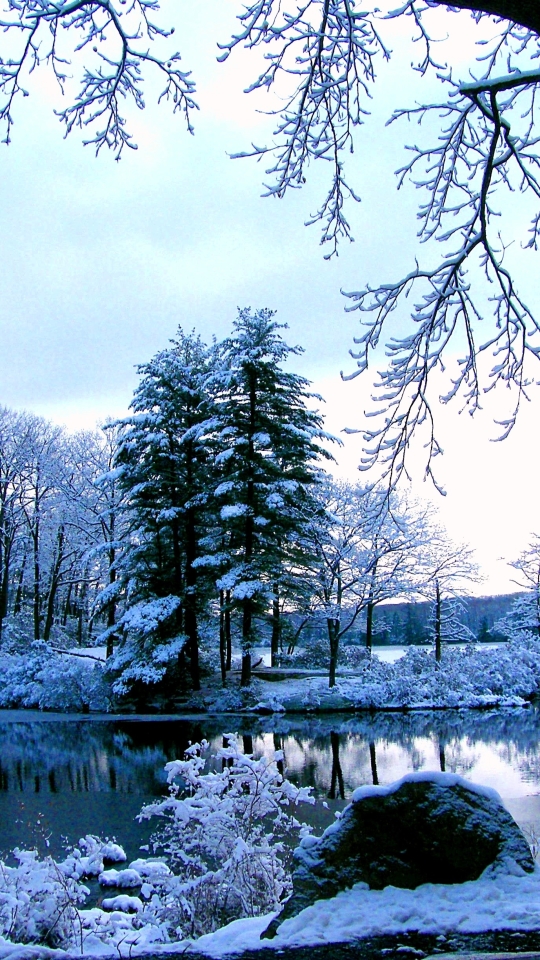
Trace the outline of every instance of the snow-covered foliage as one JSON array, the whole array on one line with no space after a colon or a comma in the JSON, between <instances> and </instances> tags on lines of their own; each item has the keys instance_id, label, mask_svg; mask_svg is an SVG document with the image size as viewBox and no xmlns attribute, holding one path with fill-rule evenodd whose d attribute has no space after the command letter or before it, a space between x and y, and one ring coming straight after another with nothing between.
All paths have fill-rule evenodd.
<instances>
[{"instance_id":1,"label":"snow-covered foliage","mask_svg":"<svg viewBox=\"0 0 540 960\"><path fill-rule=\"evenodd\" d=\"M88 890L80 881L67 873L51 858L39 861L35 852L15 850L14 854L17 861L16 866L9 866L0 861L0 932L3 937L14 942L27 943L39 943L51 946L82 946L82 927L78 908L86 897Z\"/></svg>"},{"instance_id":2,"label":"snow-covered foliage","mask_svg":"<svg viewBox=\"0 0 540 960\"><path fill-rule=\"evenodd\" d=\"M291 890L290 863L295 838L304 836L309 829L295 817L299 804L314 802L309 788L295 788L277 768L283 754L256 759L239 751L235 734L225 735L226 745L207 761L201 756L208 743L192 744L183 761L168 762L169 797L142 808L140 819L156 816L163 821L152 842L163 856L140 858L123 867L127 855L118 843L88 835L59 862L50 857L40 860L35 852L15 851L16 866L9 866L0 861L0 935L8 941L58 946L84 953L131 948L206 934L235 918L260 916L274 909ZM85 907L90 890L83 881L95 878L103 889L114 891L102 900L101 907Z\"/></svg>"},{"instance_id":3,"label":"snow-covered foliage","mask_svg":"<svg viewBox=\"0 0 540 960\"><path fill-rule=\"evenodd\" d=\"M125 858L125 853L119 845L111 841L104 842L93 836L89 835L80 839L78 846L71 849L63 861L55 861L51 856L40 860L35 851L14 850L15 865L9 865L0 860L0 934L7 940L20 943L34 943L75 949L82 953L84 948L86 920L82 906L90 893L83 881L98 876L104 867L104 861L116 862ZM109 937L114 939L114 927L110 924Z\"/></svg>"},{"instance_id":4,"label":"snow-covered foliage","mask_svg":"<svg viewBox=\"0 0 540 960\"><path fill-rule=\"evenodd\" d=\"M516 585L525 589L525 593L516 597L509 612L494 627L505 635L516 638L540 637L540 537L534 533L528 546L521 554L519 558L509 564L517 571Z\"/></svg>"},{"instance_id":5,"label":"snow-covered foliage","mask_svg":"<svg viewBox=\"0 0 540 960\"><path fill-rule=\"evenodd\" d=\"M443 647L440 663L436 658L434 651L416 647L409 648L404 656L391 663L360 654L354 670L344 670L338 675L335 687L329 690L323 676L274 683L260 682L256 692L261 710L302 711L368 709L392 709L425 707L481 707L506 703L522 703L540 690L540 642L530 636L510 641L494 649L471 644L463 649L451 646Z\"/></svg>"},{"instance_id":6,"label":"snow-covered foliage","mask_svg":"<svg viewBox=\"0 0 540 960\"><path fill-rule=\"evenodd\" d=\"M174 870L174 876L154 874L151 879L159 894L164 918L175 926L176 935L198 936L241 916L257 916L275 909L291 889L288 863L291 852L286 840L292 832L302 835L306 830L294 815L298 804L313 801L309 789L294 787L278 770L279 752L272 758L255 759L240 752L234 734L224 735L225 746L213 758L222 769L206 770L207 762L202 755L208 743L194 744L187 750L185 759L167 764L170 792L168 799L147 805L141 813L141 819L156 816L164 819L154 838L154 848L164 853Z\"/></svg>"},{"instance_id":7,"label":"snow-covered foliage","mask_svg":"<svg viewBox=\"0 0 540 960\"><path fill-rule=\"evenodd\" d=\"M0 653L0 707L22 707L52 710L85 712L90 711L108 711L111 707L111 690L105 678L103 666L98 663L58 654L46 643L39 641L30 644L27 653Z\"/></svg>"}]
</instances>

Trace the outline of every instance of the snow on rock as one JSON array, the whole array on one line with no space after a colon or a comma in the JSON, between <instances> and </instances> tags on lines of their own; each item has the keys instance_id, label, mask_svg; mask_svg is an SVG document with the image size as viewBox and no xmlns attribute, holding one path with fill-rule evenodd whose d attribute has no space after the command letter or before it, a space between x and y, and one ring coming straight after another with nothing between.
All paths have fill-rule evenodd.
<instances>
[{"instance_id":1,"label":"snow on rock","mask_svg":"<svg viewBox=\"0 0 540 960\"><path fill-rule=\"evenodd\" d=\"M130 862L129 869L136 871L141 878L150 879L157 876L160 877L171 875L172 871L165 862L158 860L148 860L141 858Z\"/></svg>"},{"instance_id":2,"label":"snow on rock","mask_svg":"<svg viewBox=\"0 0 540 960\"><path fill-rule=\"evenodd\" d=\"M112 841L106 841L101 848L101 853L104 861L107 861L113 863L125 862L127 858L125 851L120 845Z\"/></svg>"},{"instance_id":3,"label":"snow on rock","mask_svg":"<svg viewBox=\"0 0 540 960\"><path fill-rule=\"evenodd\" d=\"M475 880L488 871L523 874L534 870L534 863L528 843L495 791L479 787L456 775L425 772L406 776L388 787L359 788L337 821L325 830L321 838L306 837L295 851L297 865L293 874L293 893L280 914L270 925L264 937L273 937L281 923L320 899L334 898L338 892L364 881L372 890L390 886L413 889L425 883L462 883Z\"/></svg>"},{"instance_id":4,"label":"snow on rock","mask_svg":"<svg viewBox=\"0 0 540 960\"><path fill-rule=\"evenodd\" d=\"M134 869L128 868L120 871L113 869L106 870L100 873L98 878L100 885L107 887L130 888L142 885L142 878L138 871Z\"/></svg>"},{"instance_id":5,"label":"snow on rock","mask_svg":"<svg viewBox=\"0 0 540 960\"><path fill-rule=\"evenodd\" d=\"M136 913L143 909L143 904L139 897L132 897L125 894L121 894L111 898L104 898L101 905L104 911L121 911L127 913Z\"/></svg>"},{"instance_id":6,"label":"snow on rock","mask_svg":"<svg viewBox=\"0 0 540 960\"><path fill-rule=\"evenodd\" d=\"M371 796L384 797L396 792L405 783L413 782L417 783L429 781L444 787L450 787L458 785L500 804L502 800L497 791L492 788L470 781L454 773L424 770L407 774L398 780L385 785L364 785L354 790L351 799L353 803Z\"/></svg>"}]
</instances>

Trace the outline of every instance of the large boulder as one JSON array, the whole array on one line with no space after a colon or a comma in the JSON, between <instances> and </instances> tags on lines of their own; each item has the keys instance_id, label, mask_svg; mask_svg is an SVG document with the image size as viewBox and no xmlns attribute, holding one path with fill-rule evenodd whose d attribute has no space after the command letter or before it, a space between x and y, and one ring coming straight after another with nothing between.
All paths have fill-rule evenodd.
<instances>
[{"instance_id":1,"label":"large boulder","mask_svg":"<svg viewBox=\"0 0 540 960\"><path fill-rule=\"evenodd\" d=\"M367 883L370 888L379 889L389 885L412 889L424 883L460 883L477 879L486 871L533 872L534 862L527 841L495 791L476 785L454 774L423 772L409 775L391 785L358 788L339 819L327 829L320 838L306 837L294 853L298 863L293 874L293 893L278 916L271 923L261 937L272 938L283 921L320 899L327 899L359 882Z\"/></svg>"}]
</instances>

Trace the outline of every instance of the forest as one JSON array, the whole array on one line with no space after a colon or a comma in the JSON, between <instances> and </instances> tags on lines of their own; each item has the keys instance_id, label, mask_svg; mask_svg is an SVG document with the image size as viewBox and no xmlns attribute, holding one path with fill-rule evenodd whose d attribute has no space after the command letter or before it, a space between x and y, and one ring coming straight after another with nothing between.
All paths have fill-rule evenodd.
<instances>
[{"instance_id":1,"label":"forest","mask_svg":"<svg viewBox=\"0 0 540 960\"><path fill-rule=\"evenodd\" d=\"M128 416L92 432L70 433L33 414L0 409L0 632L2 653L29 652L36 643L77 656L77 647L106 647L108 672L115 695L143 701L151 694L201 688L201 677L218 672L225 687L236 649L241 651L241 685L250 685L254 647L270 645L272 666L298 664L327 668L330 688L335 685L341 650L359 644L369 652L376 642L431 643L439 662L444 643L508 638L512 630L505 620L512 598L466 598L479 576L470 547L453 544L432 510L384 488L340 481L332 478L333 450L341 441L325 432L321 398L310 391L310 382L290 370L290 362L302 349L288 346L271 310L240 310L229 339L207 345L194 333L179 332L166 348L138 368L139 380ZM522 590L533 587L539 552L534 543L515 564L522 578ZM538 630L538 610L525 592L512 599L529 612L511 615Z\"/></svg>"}]
</instances>

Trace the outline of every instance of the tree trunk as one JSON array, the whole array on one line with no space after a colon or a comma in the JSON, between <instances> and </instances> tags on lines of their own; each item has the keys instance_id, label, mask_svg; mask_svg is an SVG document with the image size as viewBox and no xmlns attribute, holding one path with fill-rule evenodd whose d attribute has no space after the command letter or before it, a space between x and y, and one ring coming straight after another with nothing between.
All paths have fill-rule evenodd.
<instances>
[{"instance_id":1,"label":"tree trunk","mask_svg":"<svg viewBox=\"0 0 540 960\"><path fill-rule=\"evenodd\" d=\"M107 610L107 631L106 658L113 656L115 635L113 629L116 623L116 611L117 605L116 600L113 596L109 602ZM114 547L111 547L108 552L109 556L109 569L108 573L109 587L112 587L116 581L116 570L115 566L116 552ZM111 537L114 533L114 524L111 527Z\"/></svg>"},{"instance_id":2,"label":"tree trunk","mask_svg":"<svg viewBox=\"0 0 540 960\"><path fill-rule=\"evenodd\" d=\"M241 685L246 686L250 684L251 680L251 667L252 663L251 654L252 628L252 605L251 598L246 598L243 602L242 635L242 657L241 680Z\"/></svg>"},{"instance_id":3,"label":"tree trunk","mask_svg":"<svg viewBox=\"0 0 540 960\"><path fill-rule=\"evenodd\" d=\"M272 610L272 626L271 649L271 666L274 667L278 665L279 661L281 626L280 613L279 590L279 586L276 582L274 585L274 590Z\"/></svg>"},{"instance_id":4,"label":"tree trunk","mask_svg":"<svg viewBox=\"0 0 540 960\"><path fill-rule=\"evenodd\" d=\"M77 642L80 647L83 641L85 608L88 589L87 578L88 571L86 567L82 570L82 580L79 586L77 601L77 612L78 616L77 629Z\"/></svg>"},{"instance_id":5,"label":"tree trunk","mask_svg":"<svg viewBox=\"0 0 540 960\"><path fill-rule=\"evenodd\" d=\"M247 479L246 501L247 511L245 516L244 539L244 558L247 568L253 562L254 549L254 515L255 495L254 472L254 438L256 431L256 380L253 372L250 376L249 401L249 426L247 464ZM242 624L242 661L241 686L248 686L251 681L251 652L253 640L253 597L245 597L242 602L243 611Z\"/></svg>"},{"instance_id":6,"label":"tree trunk","mask_svg":"<svg viewBox=\"0 0 540 960\"><path fill-rule=\"evenodd\" d=\"M36 641L40 639L40 591L41 584L39 550L39 520L36 520L36 524L32 535L33 547L33 612L34 638Z\"/></svg>"},{"instance_id":7,"label":"tree trunk","mask_svg":"<svg viewBox=\"0 0 540 960\"><path fill-rule=\"evenodd\" d=\"M287 655L292 655L296 647L297 642L304 627L310 618L308 616L303 619L300 624L294 635L291 639L288 645L287 650Z\"/></svg>"},{"instance_id":8,"label":"tree trunk","mask_svg":"<svg viewBox=\"0 0 540 960\"><path fill-rule=\"evenodd\" d=\"M366 649L370 658L372 654L373 626L374 604L369 599L366 609Z\"/></svg>"},{"instance_id":9,"label":"tree trunk","mask_svg":"<svg viewBox=\"0 0 540 960\"><path fill-rule=\"evenodd\" d=\"M19 615L21 611L22 605L24 575L27 558L27 549L25 548L18 576L17 586L13 609L13 615Z\"/></svg>"},{"instance_id":10,"label":"tree trunk","mask_svg":"<svg viewBox=\"0 0 540 960\"><path fill-rule=\"evenodd\" d=\"M329 689L336 685L336 674L338 658L339 644L339 621L328 617L327 622L330 650L329 675Z\"/></svg>"},{"instance_id":11,"label":"tree trunk","mask_svg":"<svg viewBox=\"0 0 540 960\"><path fill-rule=\"evenodd\" d=\"M57 591L59 583L61 566L64 558L63 550L64 546L64 529L62 525L58 528L55 558L51 570L49 588L47 596L46 615L43 635L43 639L48 643L51 631L54 619L54 611Z\"/></svg>"},{"instance_id":12,"label":"tree trunk","mask_svg":"<svg viewBox=\"0 0 540 960\"><path fill-rule=\"evenodd\" d=\"M231 597L230 590L225 591L225 610L224 625L225 633L226 655L226 670L230 672L232 665L232 651L231 628Z\"/></svg>"},{"instance_id":13,"label":"tree trunk","mask_svg":"<svg viewBox=\"0 0 540 960\"><path fill-rule=\"evenodd\" d=\"M226 665L227 659L227 654L225 628L224 591L220 589L219 598L220 609L219 618L219 643L220 663L222 686L226 688L226 675L227 669Z\"/></svg>"},{"instance_id":14,"label":"tree trunk","mask_svg":"<svg viewBox=\"0 0 540 960\"><path fill-rule=\"evenodd\" d=\"M378 561L375 560L371 573L368 600L366 611L366 648L369 656L371 657L372 653L373 631L374 607L375 609L374 596ZM378 543L375 540L375 545Z\"/></svg>"},{"instance_id":15,"label":"tree trunk","mask_svg":"<svg viewBox=\"0 0 540 960\"><path fill-rule=\"evenodd\" d=\"M540 35L540 10L537 0L454 0L450 3L439 0L434 1L442 6L484 12L521 25Z\"/></svg>"},{"instance_id":16,"label":"tree trunk","mask_svg":"<svg viewBox=\"0 0 540 960\"><path fill-rule=\"evenodd\" d=\"M13 536L11 535L3 542L3 548L0 552L1 559L0 574L0 639L2 634L3 621L8 614L10 564L13 541Z\"/></svg>"},{"instance_id":17,"label":"tree trunk","mask_svg":"<svg viewBox=\"0 0 540 960\"><path fill-rule=\"evenodd\" d=\"M66 596L63 609L62 621L62 625L66 626L68 617L71 613L71 597L73 585L70 581L66 592Z\"/></svg>"},{"instance_id":18,"label":"tree trunk","mask_svg":"<svg viewBox=\"0 0 540 960\"><path fill-rule=\"evenodd\" d=\"M197 579L196 569L193 565L196 555L197 539L196 535L195 520L193 509L189 508L187 512L186 521L186 541L185 545L186 557L186 566L185 577L186 581L185 604L184 624L188 642L190 660L192 685L194 690L200 690L199 643L196 605L197 601L196 591Z\"/></svg>"},{"instance_id":19,"label":"tree trunk","mask_svg":"<svg viewBox=\"0 0 540 960\"><path fill-rule=\"evenodd\" d=\"M435 584L436 591L435 610L435 648L436 662L440 663L441 659L442 637L441 638L442 626L442 618L441 601L440 584L438 579L436 579Z\"/></svg>"}]
</instances>

